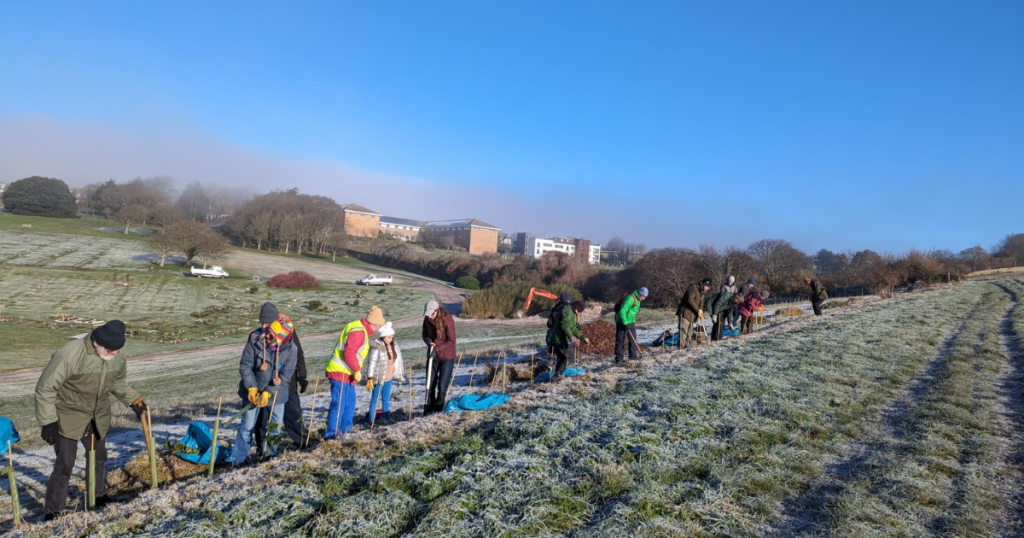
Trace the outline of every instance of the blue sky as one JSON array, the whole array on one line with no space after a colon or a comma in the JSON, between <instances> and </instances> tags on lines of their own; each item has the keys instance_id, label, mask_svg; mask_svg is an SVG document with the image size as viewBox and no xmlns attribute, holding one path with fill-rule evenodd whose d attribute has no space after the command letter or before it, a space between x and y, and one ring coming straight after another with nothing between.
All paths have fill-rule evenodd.
<instances>
[{"instance_id":1,"label":"blue sky","mask_svg":"<svg viewBox=\"0 0 1024 538\"><path fill-rule=\"evenodd\" d=\"M742 245L764 237L786 237L805 250L988 247L1008 232L1024 232L1024 2L412 2L122 2L6 2L0 9L0 143L0 182L35 174L60 176L73 183L169 174L182 184L195 180L253 184L254 191L293 186L413 218L479 217L510 231L589 237L602 243L615 234L653 246Z\"/></svg>"}]
</instances>

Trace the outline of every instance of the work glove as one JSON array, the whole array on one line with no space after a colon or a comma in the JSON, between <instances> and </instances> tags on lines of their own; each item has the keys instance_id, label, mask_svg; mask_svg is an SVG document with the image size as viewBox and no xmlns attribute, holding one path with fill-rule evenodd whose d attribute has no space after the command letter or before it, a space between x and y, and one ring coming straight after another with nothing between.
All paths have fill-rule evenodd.
<instances>
[{"instance_id":1,"label":"work glove","mask_svg":"<svg viewBox=\"0 0 1024 538\"><path fill-rule=\"evenodd\" d=\"M355 382L356 383L360 383L362 378L361 371L357 371L353 374L352 378Z\"/></svg>"},{"instance_id":2,"label":"work glove","mask_svg":"<svg viewBox=\"0 0 1024 538\"><path fill-rule=\"evenodd\" d=\"M299 380L300 393L305 393L308 387L308 380Z\"/></svg>"},{"instance_id":3,"label":"work glove","mask_svg":"<svg viewBox=\"0 0 1024 538\"><path fill-rule=\"evenodd\" d=\"M144 396L138 398L130 404L130 407L140 420L142 420L148 409L148 405L144 401Z\"/></svg>"},{"instance_id":4,"label":"work glove","mask_svg":"<svg viewBox=\"0 0 1024 538\"><path fill-rule=\"evenodd\" d=\"M701 309L699 310L698 311L698 319L703 319L703 310Z\"/></svg>"},{"instance_id":5,"label":"work glove","mask_svg":"<svg viewBox=\"0 0 1024 538\"><path fill-rule=\"evenodd\" d=\"M270 401L271 395L268 391L264 391L260 394L258 402L256 406L260 408L266 407Z\"/></svg>"},{"instance_id":6,"label":"work glove","mask_svg":"<svg viewBox=\"0 0 1024 538\"><path fill-rule=\"evenodd\" d=\"M366 390L372 392L372 391L374 387L374 383L373 378L369 378L366 384Z\"/></svg>"},{"instance_id":7,"label":"work glove","mask_svg":"<svg viewBox=\"0 0 1024 538\"><path fill-rule=\"evenodd\" d=\"M56 441L59 434L59 422L54 422L49 424L42 426L41 438L50 445L54 445L55 441Z\"/></svg>"},{"instance_id":8,"label":"work glove","mask_svg":"<svg viewBox=\"0 0 1024 538\"><path fill-rule=\"evenodd\" d=\"M256 387L252 387L248 389L248 396L247 400L255 406L259 406L259 391Z\"/></svg>"}]
</instances>

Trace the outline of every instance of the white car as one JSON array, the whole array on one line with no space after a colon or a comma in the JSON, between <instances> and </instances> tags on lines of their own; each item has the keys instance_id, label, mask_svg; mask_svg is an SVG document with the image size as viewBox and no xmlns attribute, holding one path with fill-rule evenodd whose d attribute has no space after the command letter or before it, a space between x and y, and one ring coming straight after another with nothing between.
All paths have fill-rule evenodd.
<instances>
[{"instance_id":1,"label":"white car","mask_svg":"<svg viewBox=\"0 0 1024 538\"><path fill-rule=\"evenodd\" d=\"M392 284L392 276L378 276L374 274L370 274L355 282L357 285L376 286L384 286Z\"/></svg>"},{"instance_id":2,"label":"white car","mask_svg":"<svg viewBox=\"0 0 1024 538\"><path fill-rule=\"evenodd\" d=\"M219 266L213 266L209 269L200 269L192 266L189 273L198 278L218 278L223 279L228 277L230 275Z\"/></svg>"}]
</instances>

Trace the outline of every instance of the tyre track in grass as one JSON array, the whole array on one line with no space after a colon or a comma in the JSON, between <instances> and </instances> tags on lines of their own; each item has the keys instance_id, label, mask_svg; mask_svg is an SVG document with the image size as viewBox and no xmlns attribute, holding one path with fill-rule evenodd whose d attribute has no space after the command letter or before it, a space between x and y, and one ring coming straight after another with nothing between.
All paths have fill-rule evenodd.
<instances>
[{"instance_id":1,"label":"tyre track in grass","mask_svg":"<svg viewBox=\"0 0 1024 538\"><path fill-rule=\"evenodd\" d=\"M998 536L1024 537L1024 344L1021 340L1024 327L1024 317L1017 293L1001 284L996 284L1011 297L1013 304L1006 312L1000 324L1000 347L1006 359L999 373L998 391L999 397L997 408L1002 421L1001 432L1003 439L1000 458L1005 471L999 474L995 487L1006 502L995 525Z\"/></svg>"},{"instance_id":2,"label":"tyre track in grass","mask_svg":"<svg viewBox=\"0 0 1024 538\"><path fill-rule=\"evenodd\" d=\"M848 455L828 466L808 492L785 501L779 524L764 534L778 538L783 538L798 535L830 535L829 526L836 499L840 498L849 483L869 477L875 469L871 459L876 453L897 450L895 444L914 437L918 432L918 428L911 420L915 407L925 399L947 367L956 342L965 332L968 324L965 320L951 327L939 344L934 355L922 366L918 373L895 395L895 399L872 421L880 425L880 431L853 442L842 452ZM972 310L977 311L984 309L984 303L978 303Z\"/></svg>"}]
</instances>

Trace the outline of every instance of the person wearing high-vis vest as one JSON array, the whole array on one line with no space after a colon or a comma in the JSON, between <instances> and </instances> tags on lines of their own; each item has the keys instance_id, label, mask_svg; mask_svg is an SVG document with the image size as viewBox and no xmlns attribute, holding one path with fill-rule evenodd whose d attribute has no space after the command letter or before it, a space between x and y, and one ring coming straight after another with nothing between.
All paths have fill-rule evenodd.
<instances>
[{"instance_id":1,"label":"person wearing high-vis vest","mask_svg":"<svg viewBox=\"0 0 1024 538\"><path fill-rule=\"evenodd\" d=\"M348 432L352 428L356 399L355 384L360 382L363 376L362 367L369 353L371 341L375 334L386 322L380 307L373 306L365 318L351 322L344 327L326 369L326 374L331 386L331 401L328 414L327 426L324 439L329 440L334 438L340 433Z\"/></svg>"}]
</instances>

